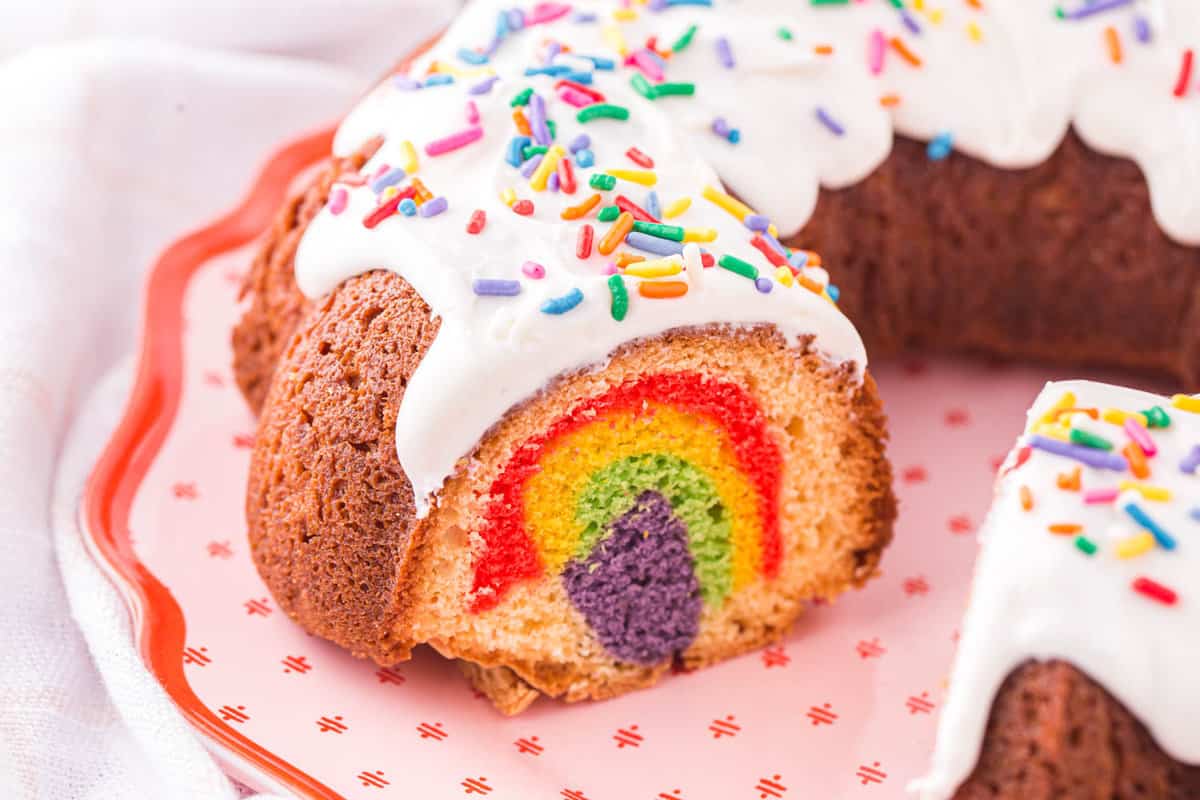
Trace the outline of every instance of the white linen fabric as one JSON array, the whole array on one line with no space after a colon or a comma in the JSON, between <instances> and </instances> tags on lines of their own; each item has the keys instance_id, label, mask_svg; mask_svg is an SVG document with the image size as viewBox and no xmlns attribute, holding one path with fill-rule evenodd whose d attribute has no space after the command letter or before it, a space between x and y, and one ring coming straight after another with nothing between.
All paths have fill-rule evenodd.
<instances>
[{"instance_id":1,"label":"white linen fabric","mask_svg":"<svg viewBox=\"0 0 1200 800\"><path fill-rule=\"evenodd\" d=\"M77 503L88 472L121 413L129 383L145 272L166 244L237 204L265 157L282 141L336 119L396 55L441 28L454 5L373 0L171 4L156 0L5 3L0 16L0 335L0 797L63 800L85 798L233 798L242 794L224 775L142 664L133 646L129 618L122 600L85 551L77 524Z\"/></svg>"}]
</instances>

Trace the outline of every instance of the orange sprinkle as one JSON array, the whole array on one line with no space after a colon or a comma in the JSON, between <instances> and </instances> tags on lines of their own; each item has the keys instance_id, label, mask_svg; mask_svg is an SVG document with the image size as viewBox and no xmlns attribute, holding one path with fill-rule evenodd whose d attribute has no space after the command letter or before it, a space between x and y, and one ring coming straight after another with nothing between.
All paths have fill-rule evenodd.
<instances>
[{"instance_id":1,"label":"orange sprinkle","mask_svg":"<svg viewBox=\"0 0 1200 800\"><path fill-rule=\"evenodd\" d=\"M976 10L982 10L982 5L981 0L966 0L967 5Z\"/></svg>"},{"instance_id":2,"label":"orange sprinkle","mask_svg":"<svg viewBox=\"0 0 1200 800\"><path fill-rule=\"evenodd\" d=\"M1110 25L1104 30L1110 57L1114 63L1119 64L1123 61L1122 47L1119 35L1116 29Z\"/></svg>"},{"instance_id":3,"label":"orange sprinkle","mask_svg":"<svg viewBox=\"0 0 1200 800\"><path fill-rule=\"evenodd\" d=\"M512 118L516 127L521 135L527 136L531 136L531 129L523 111L521 107L516 107L512 113Z\"/></svg>"},{"instance_id":4,"label":"orange sprinkle","mask_svg":"<svg viewBox=\"0 0 1200 800\"><path fill-rule=\"evenodd\" d=\"M581 218L587 214L601 202L601 195L597 193L578 204L564 209L561 213L561 218L565 220L572 220Z\"/></svg>"},{"instance_id":5,"label":"orange sprinkle","mask_svg":"<svg viewBox=\"0 0 1200 800\"><path fill-rule=\"evenodd\" d=\"M622 212L614 222L596 248L601 255L610 255L633 229L634 219L630 212Z\"/></svg>"},{"instance_id":6,"label":"orange sprinkle","mask_svg":"<svg viewBox=\"0 0 1200 800\"><path fill-rule=\"evenodd\" d=\"M797 283L812 292L818 294L824 294L824 289L820 284L813 280L802 274L796 274L795 279Z\"/></svg>"},{"instance_id":7,"label":"orange sprinkle","mask_svg":"<svg viewBox=\"0 0 1200 800\"><path fill-rule=\"evenodd\" d=\"M1082 532L1083 526L1078 524L1070 523L1056 523L1048 526L1049 532L1059 535L1074 535Z\"/></svg>"},{"instance_id":8,"label":"orange sprinkle","mask_svg":"<svg viewBox=\"0 0 1200 800\"><path fill-rule=\"evenodd\" d=\"M889 42L891 47L907 62L914 67L922 67L922 61L906 44L903 40L898 37L891 37Z\"/></svg>"},{"instance_id":9,"label":"orange sprinkle","mask_svg":"<svg viewBox=\"0 0 1200 800\"><path fill-rule=\"evenodd\" d=\"M628 252L622 252L617 255L615 263L619 268L623 268L631 264L641 262L646 260L644 256Z\"/></svg>"},{"instance_id":10,"label":"orange sprinkle","mask_svg":"<svg viewBox=\"0 0 1200 800\"><path fill-rule=\"evenodd\" d=\"M828 44L821 44L814 47L814 52L818 55L832 55L834 51L833 46Z\"/></svg>"},{"instance_id":11,"label":"orange sprinkle","mask_svg":"<svg viewBox=\"0 0 1200 800\"><path fill-rule=\"evenodd\" d=\"M413 177L411 180L411 185L415 192L414 200L418 206L432 199L432 194L419 178Z\"/></svg>"},{"instance_id":12,"label":"orange sprinkle","mask_svg":"<svg viewBox=\"0 0 1200 800\"><path fill-rule=\"evenodd\" d=\"M1034 504L1034 502L1032 493L1028 486L1022 485L1019 490L1020 499L1022 507L1025 511L1032 511Z\"/></svg>"},{"instance_id":13,"label":"orange sprinkle","mask_svg":"<svg viewBox=\"0 0 1200 800\"><path fill-rule=\"evenodd\" d=\"M803 252L806 256L805 266L817 267L822 266L822 260L820 254L814 251L808 250L802 250L798 252Z\"/></svg>"},{"instance_id":14,"label":"orange sprinkle","mask_svg":"<svg viewBox=\"0 0 1200 800\"><path fill-rule=\"evenodd\" d=\"M1081 488L1081 468L1077 467L1070 473L1059 473L1057 477L1057 484L1058 488L1069 491L1079 491Z\"/></svg>"},{"instance_id":15,"label":"orange sprinkle","mask_svg":"<svg viewBox=\"0 0 1200 800\"><path fill-rule=\"evenodd\" d=\"M641 281L638 287L639 294L644 297L654 299L660 299L680 297L688 292L688 284L684 281Z\"/></svg>"},{"instance_id":16,"label":"orange sprinkle","mask_svg":"<svg viewBox=\"0 0 1200 800\"><path fill-rule=\"evenodd\" d=\"M1142 480L1149 478L1151 473L1145 454L1136 442L1131 441L1122 449L1121 454L1125 456L1129 463L1131 470L1135 477Z\"/></svg>"},{"instance_id":17,"label":"orange sprinkle","mask_svg":"<svg viewBox=\"0 0 1200 800\"><path fill-rule=\"evenodd\" d=\"M901 101L900 97L895 94L887 94L880 97L880 104L884 107L893 107L899 105Z\"/></svg>"}]
</instances>

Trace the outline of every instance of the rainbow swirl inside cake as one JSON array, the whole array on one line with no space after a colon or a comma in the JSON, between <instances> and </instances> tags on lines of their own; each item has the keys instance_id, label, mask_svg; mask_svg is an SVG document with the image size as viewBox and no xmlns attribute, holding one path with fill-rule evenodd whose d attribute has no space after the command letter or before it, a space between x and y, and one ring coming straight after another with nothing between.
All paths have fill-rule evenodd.
<instances>
[{"instance_id":1,"label":"rainbow swirl inside cake","mask_svg":"<svg viewBox=\"0 0 1200 800\"><path fill-rule=\"evenodd\" d=\"M493 483L481 533L485 548L475 567L472 608L479 612L496 606L516 582L560 575L568 596L610 653L624 661L651 664L685 648L697 633L702 607L721 605L728 596L759 578L777 575L782 555L777 508L782 458L757 402L740 386L689 372L645 375L580 404L519 447Z\"/></svg>"}]
</instances>

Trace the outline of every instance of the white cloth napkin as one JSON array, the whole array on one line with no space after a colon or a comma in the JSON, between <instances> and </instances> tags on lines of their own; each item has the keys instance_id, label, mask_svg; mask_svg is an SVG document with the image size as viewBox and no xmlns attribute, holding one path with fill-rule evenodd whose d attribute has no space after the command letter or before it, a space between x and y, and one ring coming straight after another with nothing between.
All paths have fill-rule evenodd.
<instances>
[{"instance_id":1,"label":"white cloth napkin","mask_svg":"<svg viewBox=\"0 0 1200 800\"><path fill-rule=\"evenodd\" d=\"M336 119L371 80L408 47L439 29L454 7L438 2L274 0L252 4L174 5L156 0L62 3L7 3L0 19L0 382L0 798L230 798L239 796L139 660L123 602L83 548L76 519L79 490L120 413L130 380L144 273L164 245L236 204L269 151L285 139Z\"/></svg>"}]
</instances>

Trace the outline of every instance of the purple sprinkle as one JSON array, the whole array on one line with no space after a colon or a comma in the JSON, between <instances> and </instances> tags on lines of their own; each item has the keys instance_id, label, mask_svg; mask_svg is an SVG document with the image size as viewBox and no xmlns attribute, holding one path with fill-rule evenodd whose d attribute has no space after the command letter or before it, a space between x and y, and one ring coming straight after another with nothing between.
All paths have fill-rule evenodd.
<instances>
[{"instance_id":1,"label":"purple sprinkle","mask_svg":"<svg viewBox=\"0 0 1200 800\"><path fill-rule=\"evenodd\" d=\"M1180 462L1180 469L1183 473L1193 475L1197 473L1198 468L1200 468L1200 445L1195 445L1186 457Z\"/></svg>"},{"instance_id":2,"label":"purple sprinkle","mask_svg":"<svg viewBox=\"0 0 1200 800\"><path fill-rule=\"evenodd\" d=\"M392 84L394 88L403 91L414 91L419 90L422 86L420 81L413 79L406 75L399 74L392 76Z\"/></svg>"},{"instance_id":3,"label":"purple sprinkle","mask_svg":"<svg viewBox=\"0 0 1200 800\"><path fill-rule=\"evenodd\" d=\"M530 178L541 162L543 158L543 154L536 154L525 162L521 169L521 174L526 178Z\"/></svg>"},{"instance_id":4,"label":"purple sprinkle","mask_svg":"<svg viewBox=\"0 0 1200 800\"><path fill-rule=\"evenodd\" d=\"M755 279L755 286L758 291L765 294L771 292L773 288L773 284L772 281L764 277L759 277Z\"/></svg>"},{"instance_id":5,"label":"purple sprinkle","mask_svg":"<svg viewBox=\"0 0 1200 800\"><path fill-rule=\"evenodd\" d=\"M598 18L595 13L585 12L576 12L572 18L572 21L578 24L594 23Z\"/></svg>"},{"instance_id":6,"label":"purple sprinkle","mask_svg":"<svg viewBox=\"0 0 1200 800\"><path fill-rule=\"evenodd\" d=\"M406 176L405 170L399 167L393 167L388 169L376 177L370 184L370 190L376 194L383 192L386 188L394 185L403 180Z\"/></svg>"},{"instance_id":7,"label":"purple sprinkle","mask_svg":"<svg viewBox=\"0 0 1200 800\"><path fill-rule=\"evenodd\" d=\"M547 187L550 192L559 192L559 180L558 173L555 171L550 174L547 180Z\"/></svg>"},{"instance_id":8,"label":"purple sprinkle","mask_svg":"<svg viewBox=\"0 0 1200 800\"><path fill-rule=\"evenodd\" d=\"M766 216L758 214L749 214L744 218L743 222L746 228L758 232L764 232L768 230L770 222Z\"/></svg>"},{"instance_id":9,"label":"purple sprinkle","mask_svg":"<svg viewBox=\"0 0 1200 800\"><path fill-rule=\"evenodd\" d=\"M798 250L793 252L788 258L789 264L796 269L802 269L807 263L809 257L807 252Z\"/></svg>"},{"instance_id":10,"label":"purple sprinkle","mask_svg":"<svg viewBox=\"0 0 1200 800\"><path fill-rule=\"evenodd\" d=\"M420 215L427 218L439 215L447 209L448 205L447 199L442 195L426 202L419 207Z\"/></svg>"},{"instance_id":11,"label":"purple sprinkle","mask_svg":"<svg viewBox=\"0 0 1200 800\"><path fill-rule=\"evenodd\" d=\"M489 42L483 51L483 55L490 60L490 58L494 55L501 45L503 41L503 37L499 35L495 35Z\"/></svg>"},{"instance_id":12,"label":"purple sprinkle","mask_svg":"<svg viewBox=\"0 0 1200 800\"><path fill-rule=\"evenodd\" d=\"M529 108L529 123L534 140L538 145L549 146L553 141L547 124L545 99L539 94L535 93L530 97Z\"/></svg>"},{"instance_id":13,"label":"purple sprinkle","mask_svg":"<svg viewBox=\"0 0 1200 800\"><path fill-rule=\"evenodd\" d=\"M1065 18L1071 20L1077 20L1086 18L1095 14L1127 6L1132 4L1134 0L1096 0L1093 2L1089 2L1077 9L1064 14Z\"/></svg>"},{"instance_id":14,"label":"purple sprinkle","mask_svg":"<svg viewBox=\"0 0 1200 800\"><path fill-rule=\"evenodd\" d=\"M509 31L519 31L525 27L525 16L523 11L518 8L513 8L508 11L506 20Z\"/></svg>"},{"instance_id":15,"label":"purple sprinkle","mask_svg":"<svg viewBox=\"0 0 1200 800\"><path fill-rule=\"evenodd\" d=\"M727 69L732 69L735 65L735 61L729 41L726 37L722 36L717 39L715 44L719 62Z\"/></svg>"},{"instance_id":16,"label":"purple sprinkle","mask_svg":"<svg viewBox=\"0 0 1200 800\"><path fill-rule=\"evenodd\" d=\"M1200 506L1197 506L1190 511L1191 518L1195 521L1200 522Z\"/></svg>"},{"instance_id":17,"label":"purple sprinkle","mask_svg":"<svg viewBox=\"0 0 1200 800\"><path fill-rule=\"evenodd\" d=\"M590 136L585 133L581 133L572 140L568 146L568 148L572 154L578 153L581 150L589 148L591 143Z\"/></svg>"},{"instance_id":18,"label":"purple sprinkle","mask_svg":"<svg viewBox=\"0 0 1200 800\"><path fill-rule=\"evenodd\" d=\"M763 230L761 233L762 238L767 242L767 244L784 258L788 258L789 254L787 248L782 245L774 235L770 234L768 230Z\"/></svg>"},{"instance_id":19,"label":"purple sprinkle","mask_svg":"<svg viewBox=\"0 0 1200 800\"><path fill-rule=\"evenodd\" d=\"M556 42L551 42L548 46L545 59L546 63L552 62L553 58L561 52L562 52L562 47L560 43Z\"/></svg>"},{"instance_id":20,"label":"purple sprinkle","mask_svg":"<svg viewBox=\"0 0 1200 800\"><path fill-rule=\"evenodd\" d=\"M521 270L524 275L532 279L542 279L545 275L545 270L544 266L536 262L531 261L527 261L522 264Z\"/></svg>"},{"instance_id":21,"label":"purple sprinkle","mask_svg":"<svg viewBox=\"0 0 1200 800\"><path fill-rule=\"evenodd\" d=\"M839 137L845 135L845 130L842 125L835 120L823 107L818 106L816 109L816 116L821 123L834 134Z\"/></svg>"},{"instance_id":22,"label":"purple sprinkle","mask_svg":"<svg viewBox=\"0 0 1200 800\"><path fill-rule=\"evenodd\" d=\"M1124 471L1128 469L1128 463L1124 457L1105 451L1072 444L1040 435L1034 435L1028 444L1034 448L1073 459L1089 466L1116 471Z\"/></svg>"},{"instance_id":23,"label":"purple sprinkle","mask_svg":"<svg viewBox=\"0 0 1200 800\"><path fill-rule=\"evenodd\" d=\"M921 35L921 28L914 17L905 9L901 8L900 11L901 18L903 23L908 30L915 35Z\"/></svg>"},{"instance_id":24,"label":"purple sprinkle","mask_svg":"<svg viewBox=\"0 0 1200 800\"><path fill-rule=\"evenodd\" d=\"M490 76L469 88L468 92L472 95L482 95L490 93L495 84L499 80L499 76Z\"/></svg>"},{"instance_id":25,"label":"purple sprinkle","mask_svg":"<svg viewBox=\"0 0 1200 800\"><path fill-rule=\"evenodd\" d=\"M730 132L730 128L724 117L716 117L711 124L711 130L717 135L726 138Z\"/></svg>"},{"instance_id":26,"label":"purple sprinkle","mask_svg":"<svg viewBox=\"0 0 1200 800\"><path fill-rule=\"evenodd\" d=\"M491 279L475 279L472 286L474 293L479 296L515 296L521 293L521 285L519 281L515 280Z\"/></svg>"},{"instance_id":27,"label":"purple sprinkle","mask_svg":"<svg viewBox=\"0 0 1200 800\"><path fill-rule=\"evenodd\" d=\"M1139 42L1144 44L1150 42L1152 37L1151 27L1148 19L1142 15L1138 15L1134 17L1134 28L1135 36Z\"/></svg>"}]
</instances>

